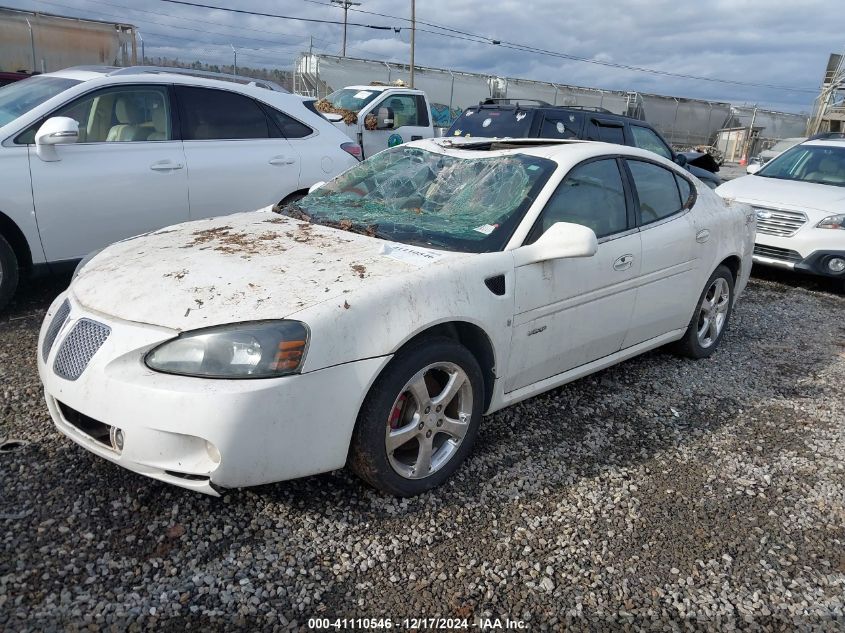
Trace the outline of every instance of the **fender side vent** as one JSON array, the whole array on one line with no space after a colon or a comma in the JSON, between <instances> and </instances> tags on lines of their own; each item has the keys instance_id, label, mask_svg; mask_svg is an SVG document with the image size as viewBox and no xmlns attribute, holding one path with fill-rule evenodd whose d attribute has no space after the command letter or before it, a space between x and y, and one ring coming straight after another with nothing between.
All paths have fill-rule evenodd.
<instances>
[{"instance_id":1,"label":"fender side vent","mask_svg":"<svg viewBox=\"0 0 845 633\"><path fill-rule=\"evenodd\" d=\"M485 279L485 284L491 292L498 296L503 296L506 291L505 275L501 274L496 276Z\"/></svg>"}]
</instances>

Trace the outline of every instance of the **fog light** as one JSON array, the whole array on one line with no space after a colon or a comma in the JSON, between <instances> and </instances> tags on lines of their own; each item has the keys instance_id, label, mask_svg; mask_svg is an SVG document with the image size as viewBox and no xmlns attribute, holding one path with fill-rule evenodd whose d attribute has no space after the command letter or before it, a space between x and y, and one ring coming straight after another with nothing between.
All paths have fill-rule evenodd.
<instances>
[{"instance_id":1,"label":"fog light","mask_svg":"<svg viewBox=\"0 0 845 633\"><path fill-rule=\"evenodd\" d=\"M112 446L116 451L122 451L124 444L124 435L121 429L115 428L117 427L112 427L110 431L110 438Z\"/></svg>"},{"instance_id":2,"label":"fog light","mask_svg":"<svg viewBox=\"0 0 845 633\"><path fill-rule=\"evenodd\" d=\"M840 273L845 271L845 259L838 257L831 257L827 262L827 266L830 272L836 273Z\"/></svg>"},{"instance_id":3,"label":"fog light","mask_svg":"<svg viewBox=\"0 0 845 633\"><path fill-rule=\"evenodd\" d=\"M205 443L208 456L214 463L219 464L221 460L221 455L219 451L216 446L211 443L207 441Z\"/></svg>"}]
</instances>

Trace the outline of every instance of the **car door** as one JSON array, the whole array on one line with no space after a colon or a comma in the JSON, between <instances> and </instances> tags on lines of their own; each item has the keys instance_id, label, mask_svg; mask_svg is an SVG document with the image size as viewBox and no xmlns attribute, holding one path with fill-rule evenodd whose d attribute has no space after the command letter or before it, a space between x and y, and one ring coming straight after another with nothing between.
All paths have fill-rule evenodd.
<instances>
[{"instance_id":1,"label":"car door","mask_svg":"<svg viewBox=\"0 0 845 633\"><path fill-rule=\"evenodd\" d=\"M248 96L229 90L176 85L175 91L178 100L184 149L187 162L191 217L196 219L253 210L275 204L299 189L300 158L293 147L282 135L263 107Z\"/></svg>"},{"instance_id":2,"label":"car door","mask_svg":"<svg viewBox=\"0 0 845 633\"><path fill-rule=\"evenodd\" d=\"M630 327L624 346L629 347L673 331L686 328L694 305L701 290L698 282L699 250L696 238L696 227L690 209L694 203L694 188L688 180L667 167L641 159L626 159L637 205L637 219L642 242L641 277Z\"/></svg>"},{"instance_id":3,"label":"car door","mask_svg":"<svg viewBox=\"0 0 845 633\"><path fill-rule=\"evenodd\" d=\"M382 150L403 143L424 138L429 135L430 117L424 96L416 94L391 93L374 104L371 113L377 114L381 107L388 107L393 113L394 124L392 129L386 130L365 130L363 134L363 146L364 158L368 158Z\"/></svg>"},{"instance_id":4,"label":"car door","mask_svg":"<svg viewBox=\"0 0 845 633\"><path fill-rule=\"evenodd\" d=\"M515 314L513 322L513 342L505 387L507 393L619 351L626 335L633 308L640 267L640 237L635 225L631 193L621 174L619 161L611 156L580 163L567 174L541 213L526 242L531 243L553 224L561 221L582 224L593 229L599 239L598 251L593 257L554 260L517 267L515 271Z\"/></svg>"},{"instance_id":5,"label":"car door","mask_svg":"<svg viewBox=\"0 0 845 633\"><path fill-rule=\"evenodd\" d=\"M74 118L79 124L79 138L76 143L56 145L58 161L45 162L31 150L29 161L35 212L47 260L53 262L76 259L116 241L188 219L188 188L186 163L181 142L174 137L171 99L168 87L161 85L123 85L101 89L80 97L50 115Z\"/></svg>"}]
</instances>

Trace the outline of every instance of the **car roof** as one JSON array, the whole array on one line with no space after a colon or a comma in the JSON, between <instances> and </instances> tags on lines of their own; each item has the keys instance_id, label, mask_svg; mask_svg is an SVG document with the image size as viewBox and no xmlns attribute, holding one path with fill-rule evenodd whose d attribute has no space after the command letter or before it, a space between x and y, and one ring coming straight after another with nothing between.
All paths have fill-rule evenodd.
<instances>
[{"instance_id":1,"label":"car roof","mask_svg":"<svg viewBox=\"0 0 845 633\"><path fill-rule=\"evenodd\" d=\"M801 145L819 146L838 147L845 147L845 138L820 138L803 142Z\"/></svg>"},{"instance_id":2,"label":"car roof","mask_svg":"<svg viewBox=\"0 0 845 633\"><path fill-rule=\"evenodd\" d=\"M470 153L475 156L503 156L517 154L522 154L550 159L560 163L568 164L603 155L614 156L620 155L646 159L652 162L658 162L667 166L679 173L689 175L674 163L650 151L630 146L594 141L571 139L516 138L510 139L470 137L451 137L419 140L404 144L400 147L418 147L443 153L459 152Z\"/></svg>"},{"instance_id":3,"label":"car roof","mask_svg":"<svg viewBox=\"0 0 845 633\"><path fill-rule=\"evenodd\" d=\"M344 86L344 89L375 92L381 92L389 90L399 90L423 94L422 90L411 88L407 86L385 85L352 85L348 86Z\"/></svg>"},{"instance_id":4,"label":"car roof","mask_svg":"<svg viewBox=\"0 0 845 633\"><path fill-rule=\"evenodd\" d=\"M73 79L84 82L99 79L108 79L117 83L123 83L125 76L131 82L136 82L140 76L145 82L154 83L172 83L192 85L205 85L219 87L223 84L230 85L236 85L247 88L252 87L257 87L281 93L290 93L273 81L231 74L200 71L191 69L171 67L139 66L126 67L104 66L75 66L43 75Z\"/></svg>"}]
</instances>

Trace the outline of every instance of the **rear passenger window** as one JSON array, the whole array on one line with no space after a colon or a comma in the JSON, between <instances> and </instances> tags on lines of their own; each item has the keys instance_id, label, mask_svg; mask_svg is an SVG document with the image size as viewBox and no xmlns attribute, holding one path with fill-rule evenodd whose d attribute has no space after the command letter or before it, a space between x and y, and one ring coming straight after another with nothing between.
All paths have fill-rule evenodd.
<instances>
[{"instance_id":1,"label":"rear passenger window","mask_svg":"<svg viewBox=\"0 0 845 633\"><path fill-rule=\"evenodd\" d=\"M526 243L532 243L544 232L557 222L569 222L583 225L592 229L599 238L623 231L628 228L625 194L620 173L615 159L603 159L579 165L573 168L560 184L543 210Z\"/></svg>"},{"instance_id":2,"label":"rear passenger window","mask_svg":"<svg viewBox=\"0 0 845 633\"><path fill-rule=\"evenodd\" d=\"M277 110L268 106L267 109L271 118L281 133L283 137L290 139L303 138L309 136L313 131L311 128L297 120Z\"/></svg>"},{"instance_id":3,"label":"rear passenger window","mask_svg":"<svg viewBox=\"0 0 845 633\"><path fill-rule=\"evenodd\" d=\"M566 139L573 138L577 138L580 128L580 122L573 116L555 119L545 117L540 132L540 137L545 138L562 138Z\"/></svg>"},{"instance_id":4,"label":"rear passenger window","mask_svg":"<svg viewBox=\"0 0 845 633\"><path fill-rule=\"evenodd\" d=\"M681 197L682 206L687 207L692 205L693 190L691 185L688 180L676 174L675 177L677 182Z\"/></svg>"},{"instance_id":5,"label":"rear passenger window","mask_svg":"<svg viewBox=\"0 0 845 633\"><path fill-rule=\"evenodd\" d=\"M271 138L267 117L259 105L248 97L228 91L212 89L177 86L176 89L182 112L182 132L184 140L226 140Z\"/></svg>"},{"instance_id":6,"label":"rear passenger window","mask_svg":"<svg viewBox=\"0 0 845 633\"><path fill-rule=\"evenodd\" d=\"M664 168L651 163L633 160L628 160L628 165L632 174L639 201L641 224L646 224L660 220L679 212L682 208L682 203L674 173Z\"/></svg>"}]
</instances>

